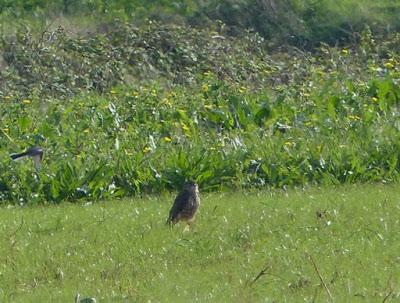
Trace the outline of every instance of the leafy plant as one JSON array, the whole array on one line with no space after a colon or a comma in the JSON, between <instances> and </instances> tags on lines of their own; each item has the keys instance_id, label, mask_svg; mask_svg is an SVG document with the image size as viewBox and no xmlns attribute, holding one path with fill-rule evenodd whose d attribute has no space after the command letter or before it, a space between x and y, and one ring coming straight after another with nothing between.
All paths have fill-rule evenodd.
<instances>
[{"instance_id":1,"label":"leafy plant","mask_svg":"<svg viewBox=\"0 0 400 303\"><path fill-rule=\"evenodd\" d=\"M8 79L2 83L0 110L0 143L2 150L0 177L0 200L14 203L28 203L88 200L152 193L179 188L185 180L196 179L204 190L223 188L304 186L308 184L330 184L397 180L399 167L399 57L395 50L400 41L398 35L378 43L368 30L363 33L361 44L345 48L323 46L315 53L292 52L267 55L258 35L249 34L239 39L213 39L210 32L171 26L162 27L150 22L146 28L139 29L120 23L108 33L95 37L74 39L60 29L51 44L22 32L16 43L10 43L9 66L3 73ZM11 162L7 152L16 152L34 144L40 144L46 151L42 170L36 173L29 161ZM75 81L61 80L61 74Z\"/></svg>"}]
</instances>

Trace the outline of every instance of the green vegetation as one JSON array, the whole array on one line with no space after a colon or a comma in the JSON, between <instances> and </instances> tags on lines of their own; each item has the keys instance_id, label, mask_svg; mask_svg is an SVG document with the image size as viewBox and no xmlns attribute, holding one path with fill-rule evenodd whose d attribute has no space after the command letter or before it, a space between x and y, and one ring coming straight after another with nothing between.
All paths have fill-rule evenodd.
<instances>
[{"instance_id":1,"label":"green vegetation","mask_svg":"<svg viewBox=\"0 0 400 303\"><path fill-rule=\"evenodd\" d=\"M0 0L0 302L71 302L76 293L95 297L101 302L197 301L202 302L314 301L329 302L387 302L400 300L399 223L398 188L382 184L399 181L400 155L400 25L398 1L383 1L239 0L207 1ZM187 178L199 182L203 201L194 230L183 232L183 225L170 229L164 224L173 199L169 192L179 189ZM45 151L42 168L36 172L29 158L13 163L9 153L19 152L34 144L40 145Z\"/></svg>"},{"instance_id":2,"label":"green vegetation","mask_svg":"<svg viewBox=\"0 0 400 303\"><path fill-rule=\"evenodd\" d=\"M139 193L155 193L166 189L179 188L185 178L196 178L203 189L271 186L276 187L347 183L383 180L394 181L398 179L399 153L398 105L400 96L399 79L400 58L398 54L400 35L392 35L388 39L373 37L370 31L364 31L359 44L350 47L338 48L322 45L315 54L296 51L267 54L263 46L265 41L258 35L247 33L235 38L226 34L223 26L211 31L151 23L140 29L118 22L104 34L78 39L71 37L62 30L36 38L27 32L18 32L14 40L4 42L6 68L1 71L0 140L1 147L0 180L1 200L19 203L124 197ZM46 149L44 168L35 173L29 161L13 163L8 155L36 142Z\"/></svg>"},{"instance_id":3,"label":"green vegetation","mask_svg":"<svg viewBox=\"0 0 400 303\"><path fill-rule=\"evenodd\" d=\"M184 225L177 225L172 231L164 224L172 201L171 197L129 201L125 200L92 204L63 204L58 206L1 208L0 215L0 301L5 302L71 302L77 292L85 296L93 296L100 302L164 301L237 302L308 301L329 302L329 297L309 257L310 254L335 302L383 302L394 302L400 299L399 276L400 222L399 187L372 185L368 186L347 186L328 189L248 194L242 193L218 195L204 195L194 229L184 233ZM264 268L264 275L256 278Z\"/></svg>"},{"instance_id":4,"label":"green vegetation","mask_svg":"<svg viewBox=\"0 0 400 303\"><path fill-rule=\"evenodd\" d=\"M166 1L162 0L152 1L134 0L81 0L27 0L0 0L0 18L2 26L8 29L12 29L22 21L44 28L59 24L63 24L79 30L96 27L100 23L106 23L113 22L116 18L138 24L142 24L144 20L149 19L171 23L186 24L201 27L220 20L229 26L231 34L237 34L248 28L252 28L268 40L270 44L281 46L282 42L293 44L299 47L317 47L321 41L334 44L338 42L353 41L358 40L358 33L367 25L376 33L389 33L398 31L400 27L400 4L393 0L334 1L326 0L319 1L309 0L214 0L197 1L187 0Z\"/></svg>"},{"instance_id":5,"label":"green vegetation","mask_svg":"<svg viewBox=\"0 0 400 303\"><path fill-rule=\"evenodd\" d=\"M40 27L20 25L10 32L4 31L1 43L0 80L0 201L18 204L118 198L179 188L186 178L196 179L203 190L231 188L303 186L309 184L331 184L398 180L399 156L399 116L400 34L390 31L379 31L374 22L365 22L352 31L352 40L333 35L333 40L324 39L334 32L325 27L326 33L316 36L311 32L320 30L311 20L317 21L321 12L327 13L349 5L319 7L324 1L312 5L307 2L283 1L278 4L273 1L224 1L218 7L218 15L210 13L217 3L210 1L199 7L187 1L186 12L179 11L183 4L147 2L146 11L156 8L168 10L186 19L179 24L151 21L130 22L131 14L141 5L134 3L130 12L125 2L107 2L110 7L104 10L105 1L83 1L80 12L84 15L86 9L128 14L118 20L93 23L94 32L57 27L55 23L40 31ZM276 30L276 36L271 36L260 27L254 32L245 29L254 25L223 19L224 9L237 8L245 19L248 10L242 6L274 5L275 13L294 11L315 16L306 22L312 31L302 30L303 34L318 37L314 40L293 33ZM3 2L6 7L2 14L20 12L22 20L29 20L29 13L40 11L49 18L50 5L54 5L54 11L71 18L77 15L74 1ZM36 173L29 161L12 162L8 155L34 144L42 145L46 151L43 169ZM303 51L283 39L278 50L275 43L287 33L313 47L311 51ZM198 12L208 10L209 20L200 27L186 26L203 15ZM332 46L322 42L347 41L346 45ZM221 18L226 24L213 21Z\"/></svg>"}]
</instances>

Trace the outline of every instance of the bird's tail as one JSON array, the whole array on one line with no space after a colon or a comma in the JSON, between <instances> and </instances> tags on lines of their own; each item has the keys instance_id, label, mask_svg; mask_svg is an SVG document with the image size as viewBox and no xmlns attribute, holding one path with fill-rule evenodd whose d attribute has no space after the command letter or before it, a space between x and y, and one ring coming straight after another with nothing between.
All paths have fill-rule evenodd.
<instances>
[{"instance_id":1,"label":"bird's tail","mask_svg":"<svg viewBox=\"0 0 400 303\"><path fill-rule=\"evenodd\" d=\"M12 160L16 161L22 159L27 156L28 156L28 152L21 152L23 153L18 153L12 154L9 156L13 159Z\"/></svg>"}]
</instances>

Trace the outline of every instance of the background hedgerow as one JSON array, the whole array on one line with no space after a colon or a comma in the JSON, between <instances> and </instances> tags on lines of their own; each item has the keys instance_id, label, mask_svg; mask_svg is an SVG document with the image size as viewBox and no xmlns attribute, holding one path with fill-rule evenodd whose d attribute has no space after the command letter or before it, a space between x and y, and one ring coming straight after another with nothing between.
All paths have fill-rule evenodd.
<instances>
[{"instance_id":1,"label":"background hedgerow","mask_svg":"<svg viewBox=\"0 0 400 303\"><path fill-rule=\"evenodd\" d=\"M320 42L334 44L358 40L358 33L367 25L371 27L375 33L392 33L398 31L400 27L400 21L398 17L400 10L400 5L398 1L388 0L375 1L371 0L355 1L340 0L334 2L327 0L316 1L308 0L208 0L201 1L185 0L166 1L162 0L151 1L135 0L80 0L19 0L11 1L1 0L0 5L0 23L5 30L10 31L23 19L40 28L47 28L53 24L64 24L79 31L96 28L99 23L108 23L116 18L137 24L141 24L147 19L160 21L164 23L185 24L201 28L216 21L220 21L229 26L229 32L234 35L241 34L244 29L252 29L268 40L269 45L280 46L284 43L310 49L319 46Z\"/></svg>"},{"instance_id":2,"label":"background hedgerow","mask_svg":"<svg viewBox=\"0 0 400 303\"><path fill-rule=\"evenodd\" d=\"M150 23L144 32L122 24L112 33L74 40L63 31L53 33L53 39L36 40L24 33L5 48L13 48L6 57L8 64L3 72L1 114L1 199L18 203L120 197L140 193L156 192L177 187L188 178L196 178L204 189L225 187L298 186L315 183L332 184L362 181L397 180L399 163L399 57L396 51L400 37L395 35L378 43L369 31L364 32L360 44L353 47L339 48L322 45L316 53L299 52L266 54L259 36L251 34L240 40L223 36L207 40L213 33L175 26L166 28ZM36 173L28 161L12 163L7 154L37 143L46 149L44 168ZM187 37L195 32L193 45L176 37ZM60 75L71 78L61 80Z\"/></svg>"},{"instance_id":3,"label":"background hedgerow","mask_svg":"<svg viewBox=\"0 0 400 303\"><path fill-rule=\"evenodd\" d=\"M169 3L136 1L130 9L125 1L94 1L78 3L74 1L39 2L2 2L0 59L0 200L20 203L121 197L178 188L188 178L195 178L206 191L221 188L303 186L309 184L323 184L397 180L399 164L399 96L400 36L396 32L397 24L389 13L398 10L397 6L383 1L380 6L367 2L368 14L357 4L342 3L334 7L322 1L311 5L308 1L226 1L205 1L201 6L188 1L176 2L175 8ZM11 162L8 154L22 150L32 144L39 144L46 149L43 170L35 173L29 161ZM84 16L89 11L99 11L99 17L75 28L58 26L61 16L71 21L74 16ZM285 32L276 21L279 16L289 25ZM18 26L7 17L18 16L23 20ZM54 23L36 24L39 16ZM133 23L132 18L143 11L142 18ZM260 14L251 20L255 8ZM178 23L174 16L182 17Z\"/></svg>"}]
</instances>

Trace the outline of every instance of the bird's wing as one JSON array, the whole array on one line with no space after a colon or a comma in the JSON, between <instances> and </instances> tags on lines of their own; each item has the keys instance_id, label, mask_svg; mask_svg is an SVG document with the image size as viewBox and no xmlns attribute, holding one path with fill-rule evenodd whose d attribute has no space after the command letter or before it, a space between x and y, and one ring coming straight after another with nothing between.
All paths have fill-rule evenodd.
<instances>
[{"instance_id":1,"label":"bird's wing","mask_svg":"<svg viewBox=\"0 0 400 303\"><path fill-rule=\"evenodd\" d=\"M185 208L188 202L190 194L188 191L184 190L185 191L180 192L176 198L172 207L170 211L170 214L169 219L171 220Z\"/></svg>"},{"instance_id":2,"label":"bird's wing","mask_svg":"<svg viewBox=\"0 0 400 303\"><path fill-rule=\"evenodd\" d=\"M15 161L22 159L28 156L26 152L21 152L23 153L19 153L11 154L10 157Z\"/></svg>"},{"instance_id":3,"label":"bird's wing","mask_svg":"<svg viewBox=\"0 0 400 303\"><path fill-rule=\"evenodd\" d=\"M43 149L39 147L35 146L34 147L30 147L26 152L28 155L33 157L34 156L38 155L42 156L43 154Z\"/></svg>"}]
</instances>

